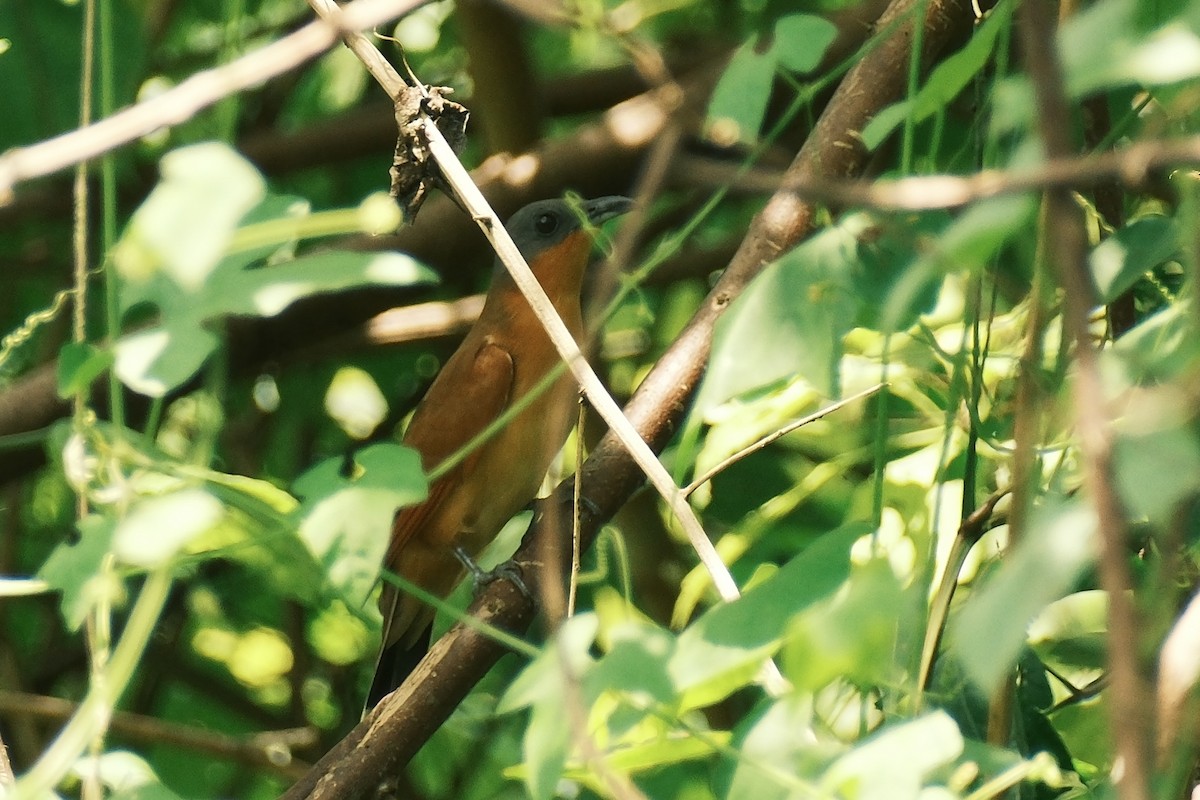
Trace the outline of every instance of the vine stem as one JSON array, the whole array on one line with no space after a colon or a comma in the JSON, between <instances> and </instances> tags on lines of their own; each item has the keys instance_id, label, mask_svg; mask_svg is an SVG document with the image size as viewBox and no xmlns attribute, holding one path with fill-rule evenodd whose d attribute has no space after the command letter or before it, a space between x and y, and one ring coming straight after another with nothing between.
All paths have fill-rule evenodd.
<instances>
[{"instance_id":1,"label":"vine stem","mask_svg":"<svg viewBox=\"0 0 1200 800\"><path fill-rule=\"evenodd\" d=\"M57 786L98 734L105 729L113 709L127 687L139 663L167 600L172 581L168 566L162 566L149 573L135 603L123 633L104 670L103 680L93 681L77 712L29 771L16 784L16 797L42 798Z\"/></svg>"}]
</instances>

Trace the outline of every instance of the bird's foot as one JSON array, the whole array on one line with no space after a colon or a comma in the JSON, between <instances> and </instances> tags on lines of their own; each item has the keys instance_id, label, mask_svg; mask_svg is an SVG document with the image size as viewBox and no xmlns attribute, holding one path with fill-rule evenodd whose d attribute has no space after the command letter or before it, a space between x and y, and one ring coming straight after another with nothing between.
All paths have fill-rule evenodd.
<instances>
[{"instance_id":1,"label":"bird's foot","mask_svg":"<svg viewBox=\"0 0 1200 800\"><path fill-rule=\"evenodd\" d=\"M581 495L579 499L580 505L592 516L598 516L600 512L599 506L589 498Z\"/></svg>"},{"instance_id":2,"label":"bird's foot","mask_svg":"<svg viewBox=\"0 0 1200 800\"><path fill-rule=\"evenodd\" d=\"M482 569L462 547L456 546L454 550L454 554L472 576L477 589L498 580L505 579L513 585L528 599L533 600L532 593L524 581L520 569L515 562L510 560L498 565L490 571Z\"/></svg>"}]
</instances>

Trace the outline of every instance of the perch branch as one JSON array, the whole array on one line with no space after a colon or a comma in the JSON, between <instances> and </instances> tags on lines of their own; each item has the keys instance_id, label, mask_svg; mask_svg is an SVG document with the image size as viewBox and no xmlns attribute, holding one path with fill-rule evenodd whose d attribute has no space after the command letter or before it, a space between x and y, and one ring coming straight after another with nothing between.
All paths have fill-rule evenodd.
<instances>
[{"instance_id":1,"label":"perch branch","mask_svg":"<svg viewBox=\"0 0 1200 800\"><path fill-rule=\"evenodd\" d=\"M369 794L383 777L401 769L478 681L506 651L501 645L461 624L439 639L406 682L313 767L311 773L285 793L285 800L308 798L357 798ZM773 196L751 225L741 246L702 306L639 387L624 413L653 450L661 450L674 434L699 383L712 345L713 326L726 308L767 263L797 244L814 229L814 209L786 191ZM902 94L911 31L902 26L847 74L788 172L843 177L861 173L869 156L854 137L872 116ZM643 483L643 475L610 431L586 461L580 478L587 501L580 510L582 546L588 548L601 527ZM533 603L506 580L491 583L472 604L470 613L491 624L520 631L533 619ZM925 52L927 59L971 19L968 0L930 0L926 19ZM534 595L537 591L539 548L535 537L528 534L514 557ZM886 13L881 26L912 9L913 0L897 0ZM568 480L549 500L569 509L574 487ZM560 514L564 524L572 516Z\"/></svg>"}]
</instances>

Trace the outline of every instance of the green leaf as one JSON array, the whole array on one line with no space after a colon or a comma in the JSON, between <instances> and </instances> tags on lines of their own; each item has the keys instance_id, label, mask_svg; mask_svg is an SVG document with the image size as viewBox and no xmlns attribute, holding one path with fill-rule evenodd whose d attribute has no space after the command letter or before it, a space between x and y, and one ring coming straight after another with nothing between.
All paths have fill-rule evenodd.
<instances>
[{"instance_id":1,"label":"green leaf","mask_svg":"<svg viewBox=\"0 0 1200 800\"><path fill-rule=\"evenodd\" d=\"M886 108L874 117L862 130L862 139L868 150L875 150L910 114L915 122L920 122L941 111L958 95L991 60L999 33L1009 26L1011 21L1012 5L1001 3L991 10L962 49L941 61L914 98L909 98Z\"/></svg>"},{"instance_id":2,"label":"green leaf","mask_svg":"<svg viewBox=\"0 0 1200 800\"><path fill-rule=\"evenodd\" d=\"M113 552L125 563L147 568L156 567L168 561L195 539L218 524L225 513L220 501L202 489L190 488L142 500L134 505L126 516L117 523L113 541Z\"/></svg>"},{"instance_id":3,"label":"green leaf","mask_svg":"<svg viewBox=\"0 0 1200 800\"><path fill-rule=\"evenodd\" d=\"M902 649L897 641L901 628L897 616L904 607L904 594L900 583L886 558L873 558L865 564L855 566L846 584L834 595L800 612L789 626L783 653L784 673L796 687L816 691L840 676L857 685L885 685L896 677L893 671L893 655Z\"/></svg>"},{"instance_id":4,"label":"green leaf","mask_svg":"<svg viewBox=\"0 0 1200 800\"><path fill-rule=\"evenodd\" d=\"M1126 434L1117 438L1115 452L1115 469L1117 486L1126 506L1134 515L1143 516L1157 524L1168 523L1179 511L1180 503L1194 496L1197 487L1200 483L1200 446L1190 425L1160 429L1141 434Z\"/></svg>"},{"instance_id":5,"label":"green leaf","mask_svg":"<svg viewBox=\"0 0 1200 800\"><path fill-rule=\"evenodd\" d=\"M858 800L917 800L931 772L951 763L963 753L964 740L954 720L945 712L939 711L900 724L886 727L834 762L819 781L828 796L854 797Z\"/></svg>"},{"instance_id":6,"label":"green leaf","mask_svg":"<svg viewBox=\"0 0 1200 800\"><path fill-rule=\"evenodd\" d=\"M567 700L562 691L562 678L559 674L553 681L544 688L545 697L533 707L523 739L523 762L528 770L525 777L527 790L532 800L550 800L556 796L556 788L565 768L571 734L563 708Z\"/></svg>"},{"instance_id":7,"label":"green leaf","mask_svg":"<svg viewBox=\"0 0 1200 800\"><path fill-rule=\"evenodd\" d=\"M630 773L644 772L685 761L707 758L720 754L732 736L724 731L706 731L703 737L670 738L662 737L628 746L619 747L607 754L606 762L614 769ZM582 780L595 774L591 769L585 774L569 769L565 776ZM598 786L598 794L602 794L603 788Z\"/></svg>"},{"instance_id":8,"label":"green leaf","mask_svg":"<svg viewBox=\"0 0 1200 800\"><path fill-rule=\"evenodd\" d=\"M134 215L128 229L114 251L114 262L122 278L137 280L147 278L161 268L183 292L193 293L199 290L220 260L239 222L265 195L265 182L254 166L224 144L211 142L181 148L165 155L160 162L161 180Z\"/></svg>"},{"instance_id":9,"label":"green leaf","mask_svg":"<svg viewBox=\"0 0 1200 800\"><path fill-rule=\"evenodd\" d=\"M1085 8L1065 21L1059 32L1059 44L1068 90L1074 99L1110 88L1131 85L1162 86L1200 77L1200 39L1193 28L1179 20L1172 20L1148 33L1143 25L1152 21L1139 14L1140 0L1105 0Z\"/></svg>"},{"instance_id":10,"label":"green leaf","mask_svg":"<svg viewBox=\"0 0 1200 800\"><path fill-rule=\"evenodd\" d=\"M883 331L896 331L901 321L910 317L911 309L925 297L929 283L955 271L981 269L1011 239L1027 229L1037 206L1035 199L1027 194L989 199L975 204L948 225L932 245L920 250L897 282L881 315L880 325Z\"/></svg>"},{"instance_id":11,"label":"green leaf","mask_svg":"<svg viewBox=\"0 0 1200 800\"><path fill-rule=\"evenodd\" d=\"M826 396L837 396L843 337L853 324L859 302L855 287L859 264L858 237L870 225L866 215L850 215L838 225L821 232L765 269L719 319L714 337L713 353L696 406L702 412L731 398L799 374Z\"/></svg>"},{"instance_id":12,"label":"green leaf","mask_svg":"<svg viewBox=\"0 0 1200 800\"><path fill-rule=\"evenodd\" d=\"M1049 499L1031 512L1027 533L1012 553L1005 558L997 571L968 601L958 616L951 621L947 634L950 650L964 666L968 676L979 689L990 696L1001 678L1012 666L1025 642L1030 621L1047 605L1063 596L1095 558L1097 521L1092 507L1077 499L1065 500Z\"/></svg>"},{"instance_id":13,"label":"green leaf","mask_svg":"<svg viewBox=\"0 0 1200 800\"><path fill-rule=\"evenodd\" d=\"M435 274L411 256L398 252L375 253L331 252L302 257L292 261L262 268L217 274L203 297L204 315L210 318L231 315L267 317L277 315L293 303L305 297L367 286L406 286L435 282Z\"/></svg>"},{"instance_id":14,"label":"green leaf","mask_svg":"<svg viewBox=\"0 0 1200 800\"><path fill-rule=\"evenodd\" d=\"M528 706L533 707L523 741L523 763L526 786L530 796L538 800L553 798L565 766L571 737L566 715L563 711L566 702L564 669L568 669L573 680L588 682L592 661L589 651L599 628L599 621L595 614L585 613L568 619L560 628L549 645L514 681L498 704L497 713L505 713ZM581 701L587 706L591 702L586 698Z\"/></svg>"},{"instance_id":15,"label":"green leaf","mask_svg":"<svg viewBox=\"0 0 1200 800\"><path fill-rule=\"evenodd\" d=\"M850 573L850 548L856 540L869 531L866 525L855 524L827 533L766 580L749 590L740 599L714 607L680 634L668 666L676 690L685 695L681 705L685 708L701 707L716 702L753 679L765 659L777 648L790 620L796 613L830 595L842 585Z\"/></svg>"},{"instance_id":16,"label":"green leaf","mask_svg":"<svg viewBox=\"0 0 1200 800\"><path fill-rule=\"evenodd\" d=\"M60 351L57 366L57 391L59 397L65 399L80 392L85 392L99 375L111 366L114 360L111 352L97 348L86 342L72 342L63 346Z\"/></svg>"},{"instance_id":17,"label":"green leaf","mask_svg":"<svg viewBox=\"0 0 1200 800\"><path fill-rule=\"evenodd\" d=\"M335 252L303 257L287 263L259 268L218 269L200 289L186 295L167 281L150 282L141 288L136 300L153 302L162 310L163 324L121 337L115 345L116 373L128 387L148 396L160 397L192 378L221 342L207 327L226 316L274 316L302 297L371 285L409 285L433 281L433 274L411 257L398 253L339 253Z\"/></svg>"},{"instance_id":18,"label":"green leaf","mask_svg":"<svg viewBox=\"0 0 1200 800\"><path fill-rule=\"evenodd\" d=\"M837 37L838 30L836 25L825 17L808 14L790 14L778 20L774 29L774 41L772 49L776 56L780 66L799 73L806 73L815 70L822 61L828 48Z\"/></svg>"},{"instance_id":19,"label":"green leaf","mask_svg":"<svg viewBox=\"0 0 1200 800\"><path fill-rule=\"evenodd\" d=\"M599 618L593 613L581 613L567 620L560 628L547 648L523 670L511 684L498 703L496 712L500 714L509 713L535 704L542 699L545 688L561 680L564 658L578 677L590 670L593 660L589 652L599 630Z\"/></svg>"},{"instance_id":20,"label":"green leaf","mask_svg":"<svg viewBox=\"0 0 1200 800\"><path fill-rule=\"evenodd\" d=\"M704 128L710 137L724 145L740 142L751 142L757 139L763 123L775 72L776 59L772 49L759 50L756 41L757 37L751 37L737 49L714 89L710 100Z\"/></svg>"},{"instance_id":21,"label":"green leaf","mask_svg":"<svg viewBox=\"0 0 1200 800\"><path fill-rule=\"evenodd\" d=\"M297 507L295 499L267 483L237 476L222 476L218 473L207 478L206 489L225 504L228 519L197 543L197 548L208 547L211 554L240 563L260 577L269 590L309 605L323 599L326 572L305 543L298 537L294 517L288 512ZM363 615L370 616L371 612L363 610Z\"/></svg>"},{"instance_id":22,"label":"green leaf","mask_svg":"<svg viewBox=\"0 0 1200 800\"><path fill-rule=\"evenodd\" d=\"M366 448L357 454L350 465L343 459L326 459L296 480L294 489L305 501L296 513L300 538L325 569L329 581L349 607L361 607L369 597L375 585L390 536L391 524L397 509L420 502L426 497L428 489L418 453L410 448L388 443L379 443ZM342 474L349 465L349 475Z\"/></svg>"},{"instance_id":23,"label":"green leaf","mask_svg":"<svg viewBox=\"0 0 1200 800\"><path fill-rule=\"evenodd\" d=\"M1100 243L1090 254L1089 262L1101 303L1110 303L1130 288L1146 273L1180 253L1180 241L1177 225L1172 218L1161 216L1149 216L1134 221Z\"/></svg>"},{"instance_id":24,"label":"green leaf","mask_svg":"<svg viewBox=\"0 0 1200 800\"><path fill-rule=\"evenodd\" d=\"M1094 670L1097 675L1106 667L1106 646L1108 594L1101 590L1088 590L1069 595L1047 606L1028 627L1028 643L1041 660L1052 665L1061 673L1068 670Z\"/></svg>"},{"instance_id":25,"label":"green leaf","mask_svg":"<svg viewBox=\"0 0 1200 800\"><path fill-rule=\"evenodd\" d=\"M773 86L776 69L780 66L796 72L809 72L819 66L828 48L837 36L837 26L822 17L803 14L789 14L776 21L769 44L762 42L758 36L751 36L736 51L714 89L709 105L705 127L711 137L719 143L726 145L756 141L760 133Z\"/></svg>"},{"instance_id":26,"label":"green leaf","mask_svg":"<svg viewBox=\"0 0 1200 800\"><path fill-rule=\"evenodd\" d=\"M100 572L101 561L110 553L115 526L115 520L95 514L82 518L78 524L80 538L76 543L60 543L39 570L37 576L61 593L61 611L68 628L73 631L78 630L91 609L101 597L116 598L122 593L122 587L110 574Z\"/></svg>"},{"instance_id":27,"label":"green leaf","mask_svg":"<svg viewBox=\"0 0 1200 800\"><path fill-rule=\"evenodd\" d=\"M626 624L613 631L614 642L609 652L594 665L585 688L589 697L597 696L603 691L625 692L662 705L671 705L675 698L674 686L667 668L667 663L674 646L674 637L666 631L648 624Z\"/></svg>"},{"instance_id":28,"label":"green leaf","mask_svg":"<svg viewBox=\"0 0 1200 800\"><path fill-rule=\"evenodd\" d=\"M162 397L170 391L182 385L194 376L220 344L220 340L213 334L203 328L187 323L179 324L176 320L172 325L144 330L120 338L115 345L115 371L119 379L132 390L149 397Z\"/></svg>"},{"instance_id":29,"label":"green leaf","mask_svg":"<svg viewBox=\"0 0 1200 800\"><path fill-rule=\"evenodd\" d=\"M796 765L804 755L811 754L813 746L813 705L811 696L800 692L788 694L751 715L733 743L740 756L732 765L728 791L722 796L730 800L787 800L795 796L791 787L778 780L777 774L790 775L796 773Z\"/></svg>"}]
</instances>

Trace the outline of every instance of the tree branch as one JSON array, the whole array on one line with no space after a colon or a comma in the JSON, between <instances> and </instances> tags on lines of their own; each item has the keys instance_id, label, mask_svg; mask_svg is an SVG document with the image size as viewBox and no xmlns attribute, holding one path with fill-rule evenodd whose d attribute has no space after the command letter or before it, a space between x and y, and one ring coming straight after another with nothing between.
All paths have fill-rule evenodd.
<instances>
[{"instance_id":1,"label":"tree branch","mask_svg":"<svg viewBox=\"0 0 1200 800\"><path fill-rule=\"evenodd\" d=\"M285 800L308 798L354 798L366 796L385 777L403 766L506 650L462 623L436 642L408 680L315 766L311 773L285 793ZM714 325L726 308L767 263L799 243L813 228L814 209L788 192L777 193L755 219L737 253L701 308L642 383L623 413L653 450L660 451L674 434L701 379L711 346ZM860 173L868 156L855 135L876 112L902 95L912 26L904 25L849 71L789 171L789 175L845 176ZM610 432L585 462L581 475L585 504L581 510L584 547L590 546L603 521L611 517L642 484L644 478L620 442ZM531 601L505 580L491 583L472 604L470 613L490 624L514 631L527 627L535 612ZM971 19L968 0L930 0L924 38L927 59ZM535 595L539 573L537 536L528 534L514 558ZM880 28L911 10L917 0L896 0L880 21ZM548 501L569 509L573 489L569 480ZM569 538L569 531L553 533Z\"/></svg>"},{"instance_id":2,"label":"tree branch","mask_svg":"<svg viewBox=\"0 0 1200 800\"><path fill-rule=\"evenodd\" d=\"M220 100L261 84L317 56L336 44L341 35L373 27L400 16L422 4L423 0L355 0L328 19L315 20L297 31L223 65L194 75L169 91L93 123L31 146L13 148L0 156L0 207L12 201L14 187L22 182L48 175L91 159L146 135L162 127L181 123Z\"/></svg>"},{"instance_id":3,"label":"tree branch","mask_svg":"<svg viewBox=\"0 0 1200 800\"><path fill-rule=\"evenodd\" d=\"M1098 518L1101 543L1099 579L1108 597L1108 672L1111 678L1109 724L1119 764L1114 769L1114 780L1122 800L1148 800L1153 700L1140 662L1142 622L1130 595L1132 581L1128 565L1126 516L1115 488L1111 429L1104 386L1089 329L1089 314L1096 300L1087 263L1087 242L1082 214L1067 190L1059 187L1046 192L1045 220L1050 254L1064 292L1064 335L1073 341L1076 372L1073 389L1078 439L1083 463L1084 483ZM1073 151L1071 108L1063 86L1063 71L1057 58L1055 6L1045 0L1024 3L1018 12L1021 47L1035 91L1039 130L1048 158L1066 157Z\"/></svg>"},{"instance_id":4,"label":"tree branch","mask_svg":"<svg viewBox=\"0 0 1200 800\"><path fill-rule=\"evenodd\" d=\"M165 721L135 713L115 711L110 721L109 733L149 743L163 744L194 752L201 752L261 768L272 773L294 779L303 774L307 765L293 758L293 750L312 747L317 741L315 728L303 728L265 732L247 736L235 736ZM79 704L55 697L0 689L0 714L19 714L53 720L67 720L80 709Z\"/></svg>"}]
</instances>

